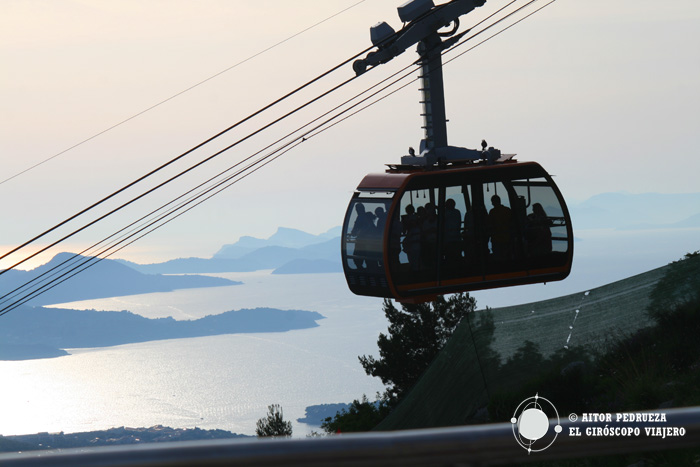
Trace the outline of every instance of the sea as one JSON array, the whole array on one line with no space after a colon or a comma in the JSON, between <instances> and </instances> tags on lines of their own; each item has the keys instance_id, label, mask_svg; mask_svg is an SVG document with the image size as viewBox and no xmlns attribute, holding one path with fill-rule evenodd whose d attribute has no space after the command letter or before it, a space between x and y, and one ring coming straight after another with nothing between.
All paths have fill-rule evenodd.
<instances>
[{"instance_id":1,"label":"sea","mask_svg":"<svg viewBox=\"0 0 700 467\"><path fill-rule=\"evenodd\" d=\"M83 432L118 427L146 427L161 425L179 428L221 429L254 436L256 421L267 413L267 405L280 404L285 418L293 423L294 437L303 437L320 430L317 425L298 422L309 405L347 403L366 395L370 400L385 389L379 379L366 375L357 358L361 355L377 355L377 337L388 328L380 299L356 296L349 292L341 273L277 275L268 270L245 273L215 274L244 283L239 285L117 297L54 305L67 308L105 310L127 310L151 318L170 316L184 321L231 310L261 307L315 311L324 316L315 328L275 333L236 334L150 342L98 348L67 349L70 355L56 358L20 361L0 361L0 436L50 432ZM700 248L700 228L634 231L594 230L577 232L574 265L571 276L560 282L475 292L478 308L495 307L527 303L579 292L659 267Z\"/></svg>"}]
</instances>

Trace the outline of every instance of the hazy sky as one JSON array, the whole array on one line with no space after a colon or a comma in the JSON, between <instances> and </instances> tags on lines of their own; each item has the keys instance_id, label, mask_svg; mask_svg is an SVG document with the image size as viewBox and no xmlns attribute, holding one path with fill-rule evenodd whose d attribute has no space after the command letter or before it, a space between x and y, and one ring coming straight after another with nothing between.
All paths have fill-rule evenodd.
<instances>
[{"instance_id":1,"label":"hazy sky","mask_svg":"<svg viewBox=\"0 0 700 467\"><path fill-rule=\"evenodd\" d=\"M476 148L482 139L522 160L537 160L553 175L567 199L580 200L607 191L678 193L698 191L700 111L700 3L696 0L653 1L647 0L557 0L554 4L445 67L450 144ZM178 1L3 0L0 4L0 117L0 179L4 179L126 119L358 2L354 0ZM369 26L383 20L400 28L396 8L402 0L367 0L340 15L29 172L0 185L3 250L24 241L225 128L311 78L369 46ZM186 256L207 256L243 235L268 237L281 225L318 233L340 224L350 196L364 174L383 170L383 164L395 162L422 138L418 87L417 82L355 117L310 140L248 178L116 256L146 261ZM413 49L363 77L302 114L228 152L171 187L134 206L97 229L91 229L53 252L92 243L254 152L416 59ZM187 157L177 171L201 159L354 74L348 65L293 101L224 137L223 141ZM461 21L464 29L508 2L493 0ZM131 197L155 184L150 181L127 193Z\"/></svg>"}]
</instances>

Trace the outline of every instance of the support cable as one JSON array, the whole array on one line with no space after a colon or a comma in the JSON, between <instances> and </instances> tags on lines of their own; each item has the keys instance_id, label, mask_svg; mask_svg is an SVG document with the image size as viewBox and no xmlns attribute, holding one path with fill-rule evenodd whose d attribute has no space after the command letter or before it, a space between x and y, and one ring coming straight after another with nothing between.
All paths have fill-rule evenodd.
<instances>
[{"instance_id":1,"label":"support cable","mask_svg":"<svg viewBox=\"0 0 700 467\"><path fill-rule=\"evenodd\" d=\"M297 129L289 133L275 142L242 160L182 195L160 207L106 238L57 265L19 287L1 297L3 299L0 304L4 303L10 300L15 293L44 276L48 275L50 276L38 283L45 282L47 279L70 266L61 267L79 257L84 253L114 236L124 231L148 217L210 182L236 167L284 140L298 132L313 123L341 108L367 92L399 74L407 68L413 67L415 65L410 65L392 75L333 108L325 113ZM157 220L160 220L207 193L227 182L258 164L272 155L297 141L293 147L319 134L324 130L316 131L343 114L387 89L403 79L415 70L403 75L387 85L346 109L331 117L325 121L281 147L264 157L250 164L246 167L238 172L219 182L214 186L206 189L198 195L181 204ZM378 102L389 95L394 94L398 89L362 108L362 110ZM11 309L13 309L17 306L11 305L0 311L0 316ZM26 296L20 299L23 303L41 293L34 294L30 297ZM240 180L239 179L221 189L214 194L216 194ZM84 261L79 266L94 259L94 257L90 258L84 258ZM106 252L108 248L96 254L96 257ZM63 277L63 275L68 274L77 268L73 268L58 278ZM412 81L399 88L401 89L412 83ZM57 269L60 269L55 274L49 274ZM285 150L282 154L288 152L291 148ZM45 289L44 291L54 287L52 286ZM213 195L206 197L205 200L213 196ZM277 159L281 154L272 159ZM204 201L202 199L197 205ZM351 115L358 113L358 110ZM255 168L252 172L259 169ZM147 227L153 224L151 222ZM265 162L265 165L270 162ZM127 239L132 236L131 234ZM41 287L47 287L46 285Z\"/></svg>"},{"instance_id":2,"label":"support cable","mask_svg":"<svg viewBox=\"0 0 700 467\"><path fill-rule=\"evenodd\" d=\"M21 298L10 305L0 310L0 316L21 305L106 258L185 213L273 161L300 144L321 133L411 84L416 78L348 115L328 125L332 121L409 76L413 70L374 93L328 119L319 125L260 159L250 164L233 175L196 195L130 235L116 244L104 249L94 257L87 258L80 264L43 287ZM414 67L415 63L402 69L334 108L268 146L213 177L184 194L155 210L114 234L92 246L97 245L114 236L199 188L246 161L329 114L367 92L409 68ZM555 1L549 3L448 61L445 64L501 33ZM144 230L163 220L167 220L103 257L99 256ZM166 218L199 198L230 181L231 182L170 219ZM449 48L446 52L450 51L479 34L484 30ZM3 298L24 287L38 278L36 278L0 298ZM90 261L95 261L82 269L76 270L81 266ZM86 250L61 264L65 264L86 251ZM488 29L502 20L502 19L484 29ZM521 9L507 15L510 16ZM240 175L239 179L231 180ZM62 265L51 268L54 270ZM284 149L280 154L274 154ZM0 304L10 300L6 299ZM536 1L532 0L528 5Z\"/></svg>"},{"instance_id":3,"label":"support cable","mask_svg":"<svg viewBox=\"0 0 700 467\"><path fill-rule=\"evenodd\" d=\"M358 77L354 76L287 113L212 155L193 165L154 187L124 203L105 214L66 235L47 246L21 260L4 270L0 271L0 275L18 266L91 226L160 188L218 156L224 152L254 136L344 86ZM0 260L23 248L49 233L106 201L197 149L212 141L225 133L291 95L291 93L247 117L230 127L145 175L118 190L87 208L72 216L28 241L1 256ZM293 91L293 93L337 69L339 65ZM351 60L364 53L363 51L342 64L346 64Z\"/></svg>"},{"instance_id":4,"label":"support cable","mask_svg":"<svg viewBox=\"0 0 700 467\"><path fill-rule=\"evenodd\" d=\"M371 46L362 51L278 99L224 130L139 178L77 213L6 253L0 256L1 260L25 247L108 200L182 158L212 141L238 126L254 117L345 65L375 47ZM97 222L131 204L137 200L158 189L184 174L219 155L220 152L184 171L137 197L67 235L46 247L17 262L8 268L0 271L0 275L20 265L57 244L62 242ZM319 99L345 85L357 77L354 77L289 113L235 143L238 144L242 142ZM487 19L500 12L502 8L487 18Z\"/></svg>"},{"instance_id":5,"label":"support cable","mask_svg":"<svg viewBox=\"0 0 700 467\"><path fill-rule=\"evenodd\" d=\"M75 214L55 225L29 240L0 256L0 260L16 252L98 206L177 161L258 115L337 70L374 47L374 45L358 53L281 97L213 136L149 172ZM338 88L339 86L287 114L282 118L275 120L274 124ZM36 253L0 272L0 275L32 258L39 253ZM79 230L61 239L58 243L70 237L82 229ZM354 77L344 82L341 86L354 79ZM269 124L263 128L264 130L273 124ZM259 133L263 129L250 135ZM188 171L197 166L192 166ZM125 207L126 203L119 208ZM161 184L157 188L165 185Z\"/></svg>"},{"instance_id":6,"label":"support cable","mask_svg":"<svg viewBox=\"0 0 700 467\"><path fill-rule=\"evenodd\" d=\"M84 259L84 261L35 291L31 292L13 303L0 310L0 317L40 295L52 289L65 281L106 259L126 247L179 217L208 199L263 167L303 142L299 141L291 147L276 156L258 167L243 175L238 179L190 207L168 219L167 214L151 222L143 228L125 238L122 242L117 243L117 245L150 227L153 227L127 243L103 256L96 256ZM162 219L167 219L159 225L154 225ZM86 266L80 270L79 268L84 265ZM105 250L97 255L107 252ZM169 214L175 212L173 209Z\"/></svg>"},{"instance_id":7,"label":"support cable","mask_svg":"<svg viewBox=\"0 0 700 467\"><path fill-rule=\"evenodd\" d=\"M550 0L549 2L518 20L468 49L453 57L444 63L444 65L456 59L491 39L497 36L531 16L555 2L557 0ZM538 1L539 0L530 0L529 2L510 13L506 17L502 18L491 25L492 26L499 23L505 19L520 11ZM449 50L451 51L464 44L466 41L456 44ZM478 33L470 37L470 39L485 31L483 30Z\"/></svg>"}]
</instances>

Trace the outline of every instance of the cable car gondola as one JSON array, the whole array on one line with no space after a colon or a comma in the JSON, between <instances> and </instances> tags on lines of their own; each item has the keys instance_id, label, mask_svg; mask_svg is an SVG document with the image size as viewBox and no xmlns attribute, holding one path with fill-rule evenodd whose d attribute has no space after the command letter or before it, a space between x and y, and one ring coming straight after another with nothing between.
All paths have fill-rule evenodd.
<instances>
[{"instance_id":1,"label":"cable car gondola","mask_svg":"<svg viewBox=\"0 0 700 467\"><path fill-rule=\"evenodd\" d=\"M493 165L479 164L435 170L390 169L384 174L371 174L364 177L348 206L342 232L342 262L349 287L355 294L395 298L401 301L424 301L441 294L560 280L568 276L572 265L573 235L569 214L563 197L549 174L537 163L512 161Z\"/></svg>"},{"instance_id":2,"label":"cable car gondola","mask_svg":"<svg viewBox=\"0 0 700 467\"><path fill-rule=\"evenodd\" d=\"M399 15L406 26L397 33L384 22L371 27L371 37L378 50L355 62L352 67L359 76L368 68L387 62L405 50L409 44L418 43L421 68L421 86L425 135L417 157L412 149L397 165L390 165L385 174L368 174L360 183L348 206L343 226L341 252L345 276L350 290L360 295L394 298L403 302L424 302L442 294L561 280L567 277L571 269L573 254L573 234L570 217L563 197L549 174L536 162L519 162L482 142L482 151L448 146L446 125L441 55L443 50L456 42L462 34L444 41L440 38L455 34L460 16L483 4L483 0L455 0L436 8L430 0L414 0L399 7ZM436 28L455 23L452 31L442 34Z\"/></svg>"}]
</instances>

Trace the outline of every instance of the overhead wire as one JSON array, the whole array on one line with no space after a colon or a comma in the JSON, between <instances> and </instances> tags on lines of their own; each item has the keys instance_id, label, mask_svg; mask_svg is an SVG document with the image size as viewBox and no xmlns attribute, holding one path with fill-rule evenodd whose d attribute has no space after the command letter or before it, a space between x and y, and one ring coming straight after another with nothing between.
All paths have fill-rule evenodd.
<instances>
[{"instance_id":1,"label":"overhead wire","mask_svg":"<svg viewBox=\"0 0 700 467\"><path fill-rule=\"evenodd\" d=\"M102 220L110 215L154 191L159 188L228 150L256 134L286 118L292 114L340 88L358 77L354 76L334 87L261 128L212 155L153 188L147 191L98 218L67 235L27 257L5 270L0 271L0 275L64 241L74 235ZM0 298L6 298L0 304L6 302L8 295L11 299L13 293L36 281L91 249L105 241L105 239L99 242L57 265L26 283L7 293ZM210 179L172 201L150 213L108 237L108 239L125 230L183 196L190 193L220 175L221 173ZM228 169L224 172L228 171L253 157L276 143L274 143L244 159ZM374 47L370 47L343 62L346 63ZM327 115L331 111L322 115ZM295 131L299 131L303 127Z\"/></svg>"},{"instance_id":2,"label":"overhead wire","mask_svg":"<svg viewBox=\"0 0 700 467\"><path fill-rule=\"evenodd\" d=\"M0 256L1 260L16 252L98 206L191 153L216 139L254 117L338 69L374 47L371 46L344 61L313 79L220 132L135 180L73 215ZM47 246L17 262L5 270L0 270L0 275L20 265L96 223L127 206L139 199L169 183L180 176L219 155L218 153L161 184L104 215L67 235ZM255 133L256 134L292 114L291 112ZM340 88L356 77L354 77L339 85ZM328 93L335 91L338 88L333 88ZM239 143L249 138L244 138L235 144ZM324 94L318 98L328 95ZM503 8L495 13L500 12Z\"/></svg>"},{"instance_id":3,"label":"overhead wire","mask_svg":"<svg viewBox=\"0 0 700 467\"><path fill-rule=\"evenodd\" d=\"M378 99L363 107L347 115L339 120L311 135L307 139L325 131L335 126L360 112L408 86L421 78L415 78ZM443 51L442 55L452 52L455 49L504 20L539 0L530 0L527 4L510 13L506 16L495 22L464 40ZM443 66L451 62L482 44L522 21L533 14L555 2L557 0L551 0L550 2L498 32L456 56L444 62ZM511 2L474 25L467 31L469 31L491 18L519 0L512 0ZM417 62L404 68L390 77L392 77L412 66L417 66ZM414 72L401 76L400 80L402 80Z\"/></svg>"},{"instance_id":4,"label":"overhead wire","mask_svg":"<svg viewBox=\"0 0 700 467\"><path fill-rule=\"evenodd\" d=\"M108 257L146 235L168 223L224 190L278 158L303 142L319 134L380 101L411 84L415 79L394 90L339 120L329 125L326 125L350 110L410 75L414 72L411 71L357 103L335 115L319 125L260 159L250 164L245 168L224 180L205 190L195 197L175 208L136 232L139 233L157 223L193 201L228 182L237 176L243 174L240 178L231 182L190 207L144 233L103 257L98 257L114 247L106 248L95 257L87 258L86 261L97 261L80 270L76 270L82 263L61 276L59 282L52 281L45 289L34 292L22 298L11 305L0 310L0 317L4 314L38 295L47 291L78 273ZM245 159L248 160L304 128L312 123L329 114L375 87L400 73L408 68L417 65L413 63L348 100L287 135L263 149ZM145 216L116 233L119 233L164 207L183 197L240 164L240 162L213 177L172 201ZM553 0L547 4L507 27L467 50L471 50L481 44L501 33L555 1ZM451 51L484 31L482 30L448 49L445 53ZM506 18L503 18L484 29L488 29ZM448 63L467 52L464 52L444 63ZM521 8L507 15L510 16L523 8ZM270 158L277 152L283 149L285 150ZM247 170L252 168L249 173L243 173ZM532 3L537 0L531 0L528 5ZM131 234L127 239L136 234ZM262 165L256 166L263 161ZM74 273L64 277L71 272Z\"/></svg>"},{"instance_id":5,"label":"overhead wire","mask_svg":"<svg viewBox=\"0 0 700 467\"><path fill-rule=\"evenodd\" d=\"M162 206L123 228L106 238L52 268L25 284L5 294L0 299L7 297L18 290L60 267L66 263L88 251L112 237L129 228L140 221L199 188L221 175L231 170L239 165L273 146L288 137L300 131L304 128L350 102L365 93L394 77L409 68L416 67L415 63L412 63L358 94L342 103L308 123L281 138L257 152L249 156L211 178L180 196ZM72 234L72 235L90 226L108 216L127 204L135 201L139 198L147 195L150 192L160 187L158 186L110 212L88 224ZM209 160L221 154L252 135L252 134L223 149L201 162L200 164ZM316 100L338 89L356 77L352 78L321 95L316 98ZM67 236L49 245L44 250L34 253L37 255L61 242L70 236ZM389 85L389 86L411 74L412 72L407 73L409 74L404 75ZM284 116L279 119L267 125L265 128L276 123L286 116ZM387 86L377 91L381 93ZM30 256L24 260L32 259ZM0 301L0 304L8 300ZM168 181L162 183L167 183Z\"/></svg>"},{"instance_id":6,"label":"overhead wire","mask_svg":"<svg viewBox=\"0 0 700 467\"><path fill-rule=\"evenodd\" d=\"M171 210L167 213L143 226L137 230L132 231L130 235L126 237L111 247L107 248L93 256L85 258L81 262L52 281L22 297L6 307L0 310L0 316L1 316L46 292L74 276L97 264L138 240L169 223L208 199L268 164L304 141L300 141L268 161L247 173L243 173L241 177L228 185L195 204L169 218L168 216L174 213L183 206L185 206L195 200L193 199L179 207ZM130 241L115 249L112 247L117 246L132 237L140 233L142 235L137 236ZM165 220L160 224L156 225L160 220ZM65 271L69 265L60 270ZM64 261L63 265L69 261ZM151 227L153 227L149 230L145 230ZM107 255L99 256L105 253Z\"/></svg>"},{"instance_id":7,"label":"overhead wire","mask_svg":"<svg viewBox=\"0 0 700 467\"><path fill-rule=\"evenodd\" d=\"M446 61L443 65L447 64L484 43L503 33L517 24L525 20L539 11L547 7L558 0L551 0L532 12L494 34L479 42L468 49ZM511 13L511 15L516 13L540 0L530 0L530 1ZM450 49L453 50L462 45L466 42L460 42ZM494 25L501 22L505 18L500 18ZM475 36L482 33L484 31L480 31L472 37L476 37Z\"/></svg>"},{"instance_id":8,"label":"overhead wire","mask_svg":"<svg viewBox=\"0 0 700 467\"><path fill-rule=\"evenodd\" d=\"M0 256L1 260L33 243L43 237L121 193L181 159L239 126L323 78L375 47L372 45L293 90L211 137L147 173L80 211ZM14 264L7 269L0 271L0 275L36 256L49 248L45 248ZM73 232L57 242L61 242L83 229ZM353 77L341 85L345 85L357 77ZM284 118L295 112L290 112ZM277 119L273 124L281 120Z\"/></svg>"},{"instance_id":9,"label":"overhead wire","mask_svg":"<svg viewBox=\"0 0 700 467\"><path fill-rule=\"evenodd\" d=\"M194 89L243 64L275 48L310 30L345 12L366 1L367 0L361 0L292 35L214 74L176 93L165 99L160 101L113 125L35 164L5 179L0 181L1 185L34 169L112 130L156 108Z\"/></svg>"},{"instance_id":10,"label":"overhead wire","mask_svg":"<svg viewBox=\"0 0 700 467\"><path fill-rule=\"evenodd\" d=\"M348 116L342 119L341 121L346 119L362 110L368 107L385 98L389 96L388 95L392 94L397 91L407 86L410 82L399 88L384 96L378 99L372 103L362 108ZM309 139L313 136L317 135L317 134L322 132L331 127L336 125L336 124L340 122L336 122L334 123L328 127L322 129L310 135L307 132L305 136L301 137L301 141L298 141L300 142L294 145L295 146L299 144L299 143ZM378 91L371 96L370 96L362 101L360 102L363 102L385 89L387 88L396 82L397 82L401 79L405 78L406 75L404 75L404 76L400 78L384 88L380 89L380 91ZM304 128L306 126L307 126L314 121L315 121L322 117L318 117L318 118L309 123L308 123L300 128L289 134L293 134ZM323 123L328 123L328 122L333 120L333 119L338 117L338 115L341 115L351 109L347 109L342 112L334 117L330 119ZM381 84L381 82L379 83L377 84L364 91L358 95L358 96L361 95L379 84ZM341 106L348 102L352 101L353 99L357 97L357 96L355 96L339 106L336 107L336 109ZM264 149L260 151L259 150L257 154L277 143L273 143L272 145L266 146L268 147ZM247 168L249 168L260 162L259 160L258 162L252 164ZM399 72L398 72L391 76L393 77L394 76L402 71L401 69ZM325 112L327 113L323 115L326 115L333 111ZM383 82L391 78L391 77L388 78L382 81ZM317 129L322 125L320 125L315 128L316 129ZM242 177L240 178L243 178L248 175L247 174ZM284 151L285 153L290 149L288 149ZM280 156L276 156L273 160L277 158ZM223 190L224 189L217 191L217 193ZM207 199L214 195L212 195L206 198ZM114 253L111 253L107 256L112 256L110 255ZM99 254L101 254L107 250L104 250L104 251ZM266 163L262 165L265 165L269 162L266 162ZM253 170L254 171L258 170L257 169L257 168ZM179 215L175 217L179 217L180 214L177 214ZM359 104L360 103L356 104L353 107ZM170 204L173 202L171 200L171 203L167 203ZM229 185L228 186L223 188L227 188ZM194 190L190 190L190 192L192 191ZM176 198L176 200L178 199L180 198ZM198 204L202 203L200 202L201 203L196 203ZM159 225L158 227L155 228L159 228ZM409 67L404 68L405 69ZM209 182L211 180L210 178ZM188 210L192 208L187 209ZM134 223L130 224L133 225L133 224ZM280 141L279 139L278 142ZM215 178L217 177L212 177ZM203 185L198 185L201 186ZM221 185L216 185L219 186ZM90 258L93 259L95 258Z\"/></svg>"},{"instance_id":11,"label":"overhead wire","mask_svg":"<svg viewBox=\"0 0 700 467\"><path fill-rule=\"evenodd\" d=\"M364 53L381 44L372 45L283 96L185 152L114 192L88 207L64 220L29 240L0 256L1 260L16 252L96 207L175 162L256 116L340 68ZM216 157L225 151L257 134L334 91L354 80L358 76L353 77L288 113L278 119L243 138L232 145L172 177L154 188L125 203L102 216L68 234L56 241L26 257L5 269L0 271L1 275L31 259L120 210L138 200L178 178L186 173ZM384 39L384 41L390 41L391 37Z\"/></svg>"},{"instance_id":12,"label":"overhead wire","mask_svg":"<svg viewBox=\"0 0 700 467\"><path fill-rule=\"evenodd\" d=\"M219 193L231 185L228 185L192 206L165 220L161 224L152 226L158 221L164 219L164 216L148 224L146 228L153 226L152 228L141 234L143 229L139 231L140 235L125 244L103 256L90 257L77 266L62 275L42 288L35 291L23 297L19 300L8 306L0 310L0 317L24 304L36 297L50 290L69 279L104 260L135 242L179 217L203 202ZM249 172L242 175L241 178L232 183L237 182L253 173L273 161L300 144L305 141L298 141L298 142ZM84 264L85 268L77 269Z\"/></svg>"},{"instance_id":13,"label":"overhead wire","mask_svg":"<svg viewBox=\"0 0 700 467\"><path fill-rule=\"evenodd\" d=\"M216 139L234 128L256 116L290 96L331 73L373 48L374 46L367 48L282 97L255 112L242 120L204 141L178 156L121 188L88 207L64 220L31 239L0 256L1 260L18 251L62 226L82 215L182 158ZM241 143L317 101L357 78L356 75L336 86L269 123L216 153L141 194L94 220L86 224L45 247L33 253L5 269L0 271L1 275L31 259L109 216L149 194L157 190L194 169L213 159L232 147Z\"/></svg>"},{"instance_id":14,"label":"overhead wire","mask_svg":"<svg viewBox=\"0 0 700 467\"><path fill-rule=\"evenodd\" d=\"M240 121L148 173L97 202L52 227L1 256L1 260L23 248L115 196L192 152L198 149L243 123L324 77L382 43L371 46L358 53L306 83L257 111ZM284 115L204 160L185 170L155 187L125 203L102 216L64 236L58 240L28 256L9 267L0 271L1 275L31 259L109 216L176 179L188 172L214 158L234 146L246 140L322 98L357 78L356 75ZM383 41L391 40L387 38Z\"/></svg>"},{"instance_id":15,"label":"overhead wire","mask_svg":"<svg viewBox=\"0 0 700 467\"><path fill-rule=\"evenodd\" d=\"M249 156L185 193L165 204L106 238L68 259L64 261L19 287L7 293L0 298L5 300L0 301L0 305L12 298L13 293L57 269L109 239L129 228L146 218L201 187L243 163L302 130L308 126L346 105L365 93L387 81L409 68L415 66L415 64L411 64L370 87L326 112L320 116L305 124L262 149ZM391 83L385 86L361 101L361 103L383 91L412 73L407 74L400 77ZM316 127L305 134L298 137L291 142L298 140L302 142L310 138L305 136L338 116L336 115ZM360 103L357 103L342 112L346 112ZM231 180L228 177L224 182ZM229 149L225 147L222 151ZM5 311L0 309L0 316L2 311ZM240 172L233 175L237 176ZM221 185L217 184L214 188ZM53 274L48 276L53 277ZM65 268L58 271L64 270Z\"/></svg>"}]
</instances>

